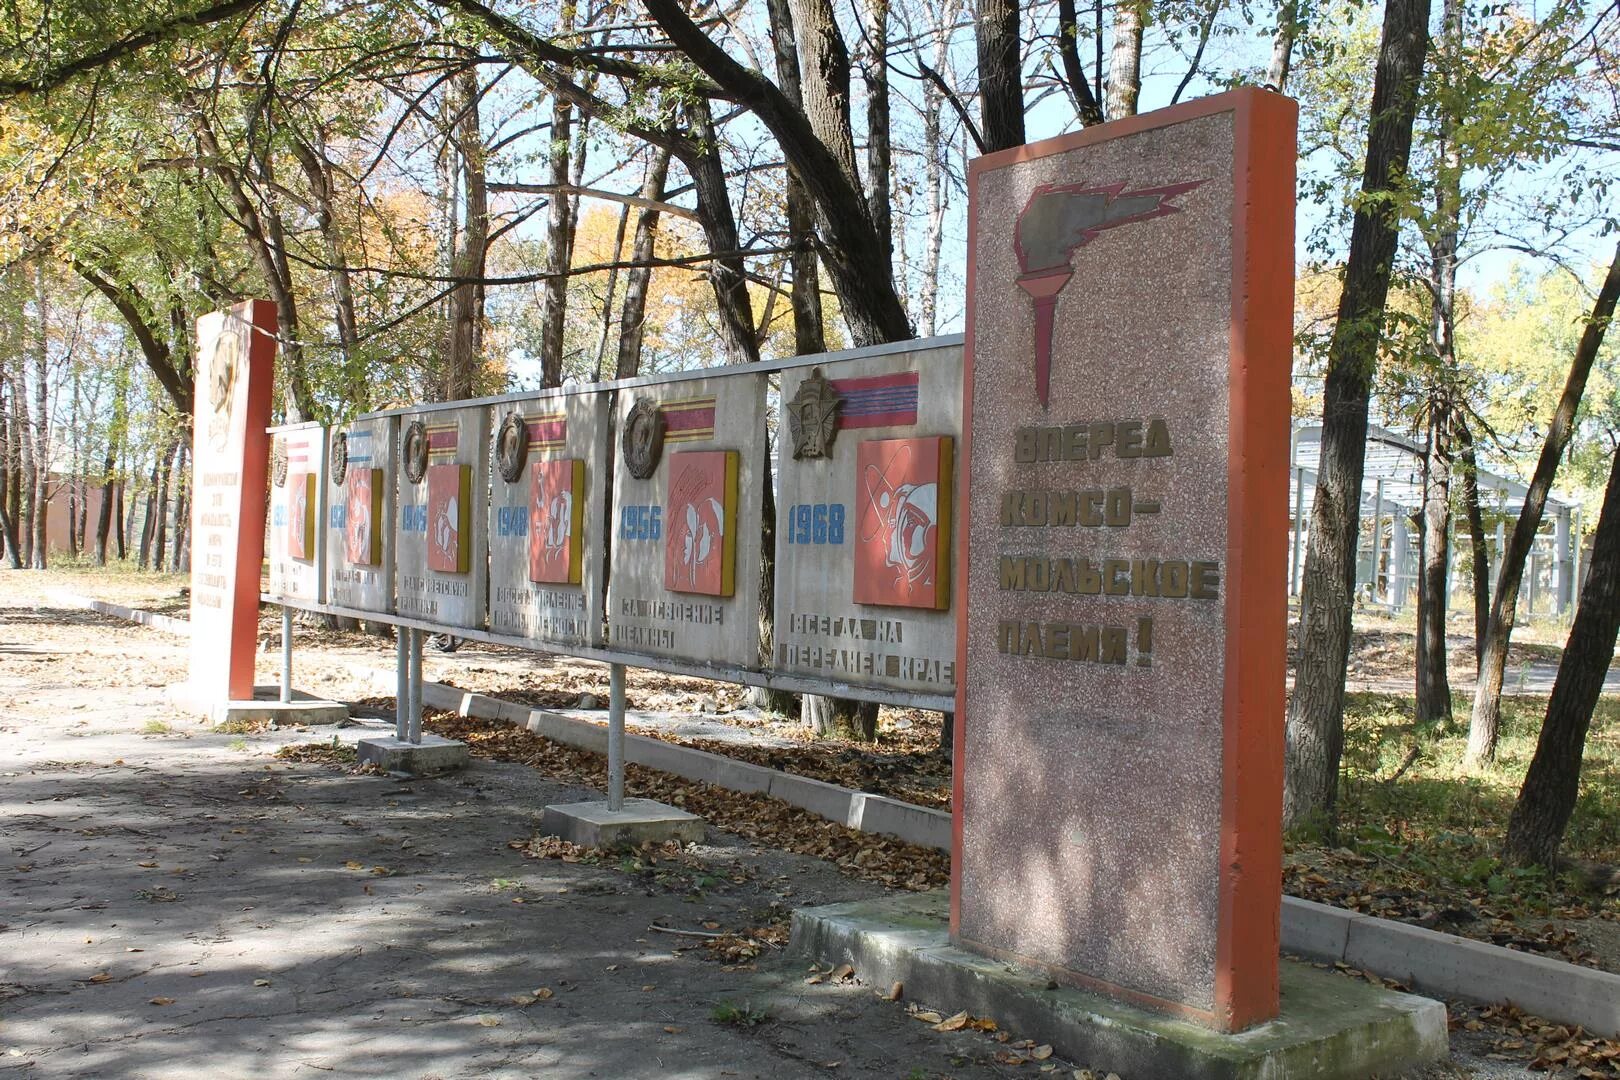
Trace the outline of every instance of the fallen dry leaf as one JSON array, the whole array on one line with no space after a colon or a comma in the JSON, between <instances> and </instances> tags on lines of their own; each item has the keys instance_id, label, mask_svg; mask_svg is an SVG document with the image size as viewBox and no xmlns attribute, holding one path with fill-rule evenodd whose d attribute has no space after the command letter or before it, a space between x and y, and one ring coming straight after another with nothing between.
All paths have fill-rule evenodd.
<instances>
[{"instance_id":1,"label":"fallen dry leaf","mask_svg":"<svg viewBox=\"0 0 1620 1080\"><path fill-rule=\"evenodd\" d=\"M967 1026L970 1018L968 1011L962 1011L934 1024L934 1030L944 1032L957 1031Z\"/></svg>"},{"instance_id":2,"label":"fallen dry leaf","mask_svg":"<svg viewBox=\"0 0 1620 1080\"><path fill-rule=\"evenodd\" d=\"M160 997L152 997L148 1003L157 1006L166 1006L174 1003L175 999L168 997Z\"/></svg>"},{"instance_id":3,"label":"fallen dry leaf","mask_svg":"<svg viewBox=\"0 0 1620 1080\"><path fill-rule=\"evenodd\" d=\"M1031 1052L1030 1056L1037 1061L1043 1061L1051 1057L1053 1052L1053 1047L1049 1044L1042 1044L1034 1048Z\"/></svg>"}]
</instances>

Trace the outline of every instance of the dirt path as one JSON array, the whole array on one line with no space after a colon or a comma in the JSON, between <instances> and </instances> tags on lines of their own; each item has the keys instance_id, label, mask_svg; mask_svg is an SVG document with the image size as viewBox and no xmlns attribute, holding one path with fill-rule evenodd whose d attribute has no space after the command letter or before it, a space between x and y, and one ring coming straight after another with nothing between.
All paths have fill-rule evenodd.
<instances>
[{"instance_id":1,"label":"dirt path","mask_svg":"<svg viewBox=\"0 0 1620 1080\"><path fill-rule=\"evenodd\" d=\"M937 1033L863 986L806 985L802 964L765 945L756 965L652 926L713 932L779 926L793 906L867 897L879 891L822 861L749 844L715 829L689 856L634 862L527 859L510 842L533 837L544 804L594 796L516 765L480 761L453 778L407 782L277 759L274 751L292 742L327 742L332 733L215 734L168 708L163 690L184 675L184 643L169 635L0 590L0 808L0 1077L38 1078L449 1077L981 1077L1043 1074L994 1062L1000 1046L983 1033ZM1462 1053L1425 1077L1534 1075ZM329 692L363 693L336 657L315 656L304 669ZM1072 1077L1077 1064L1052 1062L1052 1075Z\"/></svg>"},{"instance_id":2,"label":"dirt path","mask_svg":"<svg viewBox=\"0 0 1620 1080\"><path fill-rule=\"evenodd\" d=\"M695 938L649 931L649 927L743 929L782 919L791 906L869 896L876 888L841 876L826 862L749 846L716 831L694 857L627 871L619 864L526 859L507 843L533 835L543 805L588 796L517 766L480 762L454 779L404 782L277 760L274 749L311 733L235 736L207 733L163 704L163 688L182 674L183 653L173 638L95 615L0 603L0 685L10 697L0 736L0 1077L205 1077L808 1077L828 1074L986 1077L1000 1074L984 1035L938 1035L862 987L805 986L802 968L767 950L759 971L729 969ZM771 1019L757 1026L717 1023L712 1014L726 1001L764 1011Z\"/></svg>"}]
</instances>

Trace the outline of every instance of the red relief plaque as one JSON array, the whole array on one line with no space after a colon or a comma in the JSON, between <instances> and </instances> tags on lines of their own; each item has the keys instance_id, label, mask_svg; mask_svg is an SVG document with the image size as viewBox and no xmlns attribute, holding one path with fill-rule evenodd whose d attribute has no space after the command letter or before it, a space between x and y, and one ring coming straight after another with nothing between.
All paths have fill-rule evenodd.
<instances>
[{"instance_id":1,"label":"red relief plaque","mask_svg":"<svg viewBox=\"0 0 1620 1080\"><path fill-rule=\"evenodd\" d=\"M578 585L582 579L582 531L584 508L583 495L585 462L577 459L539 461L531 466L528 548L530 580L539 583Z\"/></svg>"},{"instance_id":2,"label":"red relief plaque","mask_svg":"<svg viewBox=\"0 0 1620 1080\"><path fill-rule=\"evenodd\" d=\"M382 532L376 525L382 515L382 502L384 495L383 470L350 467L345 486L345 556L350 565L379 566L382 558Z\"/></svg>"},{"instance_id":3,"label":"red relief plaque","mask_svg":"<svg viewBox=\"0 0 1620 1080\"><path fill-rule=\"evenodd\" d=\"M1295 103L1277 95L1247 88L979 158L970 165L962 507L956 540L959 589L951 924L957 945L1042 969L1054 979L1234 1032L1278 1015L1285 615L1284 585L1294 242Z\"/></svg>"},{"instance_id":4,"label":"red relief plaque","mask_svg":"<svg viewBox=\"0 0 1620 1080\"><path fill-rule=\"evenodd\" d=\"M269 442L265 429L269 422L277 324L275 305L267 301L249 301L198 319L193 453L190 696L200 704L252 699L261 565L263 561Z\"/></svg>"},{"instance_id":5,"label":"red relief plaque","mask_svg":"<svg viewBox=\"0 0 1620 1080\"><path fill-rule=\"evenodd\" d=\"M316 488L316 476L313 472L291 473L287 479L288 492L287 541L287 555L291 558L304 561L311 561L315 558L316 516L317 499Z\"/></svg>"},{"instance_id":6,"label":"red relief plaque","mask_svg":"<svg viewBox=\"0 0 1620 1080\"><path fill-rule=\"evenodd\" d=\"M471 469L469 465L443 464L429 466L427 473L427 512L428 518L427 565L430 570L448 573L468 573L470 568Z\"/></svg>"},{"instance_id":7,"label":"red relief plaque","mask_svg":"<svg viewBox=\"0 0 1620 1080\"><path fill-rule=\"evenodd\" d=\"M668 496L665 521L666 541L664 585L669 591L727 597L733 595L736 545L735 529L738 481L738 454L734 451L687 451L670 454Z\"/></svg>"},{"instance_id":8,"label":"red relief plaque","mask_svg":"<svg viewBox=\"0 0 1620 1080\"><path fill-rule=\"evenodd\" d=\"M857 529L854 546L853 598L857 603L943 610L949 606L949 569L953 441L947 436L868 440L857 447L856 485Z\"/></svg>"}]
</instances>

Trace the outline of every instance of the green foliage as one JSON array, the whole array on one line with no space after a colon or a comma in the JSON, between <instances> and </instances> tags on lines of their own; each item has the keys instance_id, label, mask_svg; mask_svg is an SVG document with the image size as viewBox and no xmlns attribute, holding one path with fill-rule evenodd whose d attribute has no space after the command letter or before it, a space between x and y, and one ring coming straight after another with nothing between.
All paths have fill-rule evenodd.
<instances>
[{"instance_id":1,"label":"green foliage","mask_svg":"<svg viewBox=\"0 0 1620 1080\"><path fill-rule=\"evenodd\" d=\"M711 1019L716 1023L742 1027L754 1027L768 1022L771 1018L767 1011L746 1002L740 1004L726 1000L717 1004L711 1012Z\"/></svg>"},{"instance_id":2,"label":"green foliage","mask_svg":"<svg viewBox=\"0 0 1620 1080\"><path fill-rule=\"evenodd\" d=\"M1517 908L1539 913L1580 899L1575 882L1549 879L1543 872L1508 867L1498 858L1498 848L1534 748L1547 701L1542 697L1504 697L1497 764L1477 773L1463 768L1467 731L1421 731L1415 729L1411 697L1355 692L1347 698L1343 784L1340 798L1341 844L1355 854L1375 861L1366 872L1375 880L1419 888L1433 894L1497 897ZM1611 863L1620 862L1620 699L1603 697L1595 711L1577 803L1563 850L1567 856ZM1398 779L1392 779L1415 744L1420 754ZM1467 699L1459 694L1454 704L1458 716L1466 715Z\"/></svg>"}]
</instances>

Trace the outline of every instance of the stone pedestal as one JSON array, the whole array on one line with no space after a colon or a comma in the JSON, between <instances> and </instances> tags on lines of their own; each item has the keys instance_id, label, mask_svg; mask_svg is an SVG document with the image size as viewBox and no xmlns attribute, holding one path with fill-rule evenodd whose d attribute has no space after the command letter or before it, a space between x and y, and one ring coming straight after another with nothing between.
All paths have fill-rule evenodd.
<instances>
[{"instance_id":1,"label":"stone pedestal","mask_svg":"<svg viewBox=\"0 0 1620 1080\"><path fill-rule=\"evenodd\" d=\"M1291 1076L1334 1080L1393 1075L1443 1058L1448 1054L1446 1009L1440 1002L1387 990L1296 961L1284 961L1280 968L1280 1016L1236 1034L1225 1034L1198 1023L1141 1008L1102 994L1055 984L1043 973L1015 967L950 945L947 897L937 892L799 910L793 913L791 951L832 966L850 963L863 984L882 987L901 981L906 997L946 1015L965 1009L975 1016L988 1016L1017 1037L1051 1044L1058 1055L1102 1073L1113 1071L1128 1077L1175 1077L1179 1080L1247 1080Z\"/></svg>"},{"instance_id":2,"label":"stone pedestal","mask_svg":"<svg viewBox=\"0 0 1620 1080\"><path fill-rule=\"evenodd\" d=\"M697 816L669 805L646 799L624 799L622 810L611 811L606 800L546 806L540 830L583 847L608 849L677 840L683 843L699 842L703 839L705 823Z\"/></svg>"},{"instance_id":3,"label":"stone pedestal","mask_svg":"<svg viewBox=\"0 0 1620 1080\"><path fill-rule=\"evenodd\" d=\"M321 699L295 689L289 702L281 702L279 687L274 685L255 685L252 699L214 700L208 692L186 683L169 688L170 701L179 709L205 716L216 727L230 727L264 723L274 726L302 726L340 723L348 718L348 708L344 703Z\"/></svg>"},{"instance_id":4,"label":"stone pedestal","mask_svg":"<svg viewBox=\"0 0 1620 1080\"><path fill-rule=\"evenodd\" d=\"M430 734L422 734L420 743L411 743L392 736L363 739L357 743L357 754L360 765L371 764L387 772L422 776L452 771L465 767L471 757L465 743Z\"/></svg>"}]
</instances>

